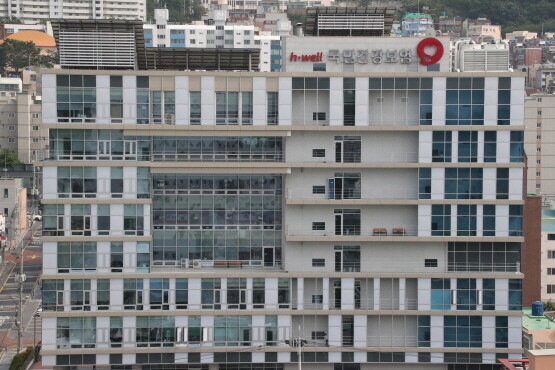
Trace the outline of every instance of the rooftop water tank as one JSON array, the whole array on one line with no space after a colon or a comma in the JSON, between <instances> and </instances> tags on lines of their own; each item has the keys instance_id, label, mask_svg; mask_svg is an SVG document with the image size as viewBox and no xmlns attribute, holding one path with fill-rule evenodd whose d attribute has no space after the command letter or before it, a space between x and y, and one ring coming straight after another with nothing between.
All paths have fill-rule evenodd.
<instances>
[{"instance_id":1,"label":"rooftop water tank","mask_svg":"<svg viewBox=\"0 0 555 370\"><path fill-rule=\"evenodd\" d=\"M544 314L544 305L542 302L538 301L532 303L532 316L543 316Z\"/></svg>"}]
</instances>

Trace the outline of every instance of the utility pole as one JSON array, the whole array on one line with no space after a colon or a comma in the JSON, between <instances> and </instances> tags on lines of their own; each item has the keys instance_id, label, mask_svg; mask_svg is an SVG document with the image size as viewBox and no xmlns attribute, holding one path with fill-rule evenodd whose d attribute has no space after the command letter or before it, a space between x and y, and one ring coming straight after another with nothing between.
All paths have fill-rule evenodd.
<instances>
[{"instance_id":1,"label":"utility pole","mask_svg":"<svg viewBox=\"0 0 555 370\"><path fill-rule=\"evenodd\" d=\"M298 363L298 370L302 370L302 348L307 342L306 340L301 338L300 324L299 327L299 336L295 338L294 336L291 340L286 340L285 342L291 346L297 349Z\"/></svg>"}]
</instances>

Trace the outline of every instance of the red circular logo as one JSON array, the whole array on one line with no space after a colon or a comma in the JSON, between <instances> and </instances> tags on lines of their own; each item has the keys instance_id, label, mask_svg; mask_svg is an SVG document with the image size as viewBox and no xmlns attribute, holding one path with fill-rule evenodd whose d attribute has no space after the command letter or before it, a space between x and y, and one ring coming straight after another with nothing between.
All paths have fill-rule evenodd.
<instances>
[{"instance_id":1,"label":"red circular logo","mask_svg":"<svg viewBox=\"0 0 555 370\"><path fill-rule=\"evenodd\" d=\"M436 38L425 38L418 43L417 49L417 53L420 58L420 64L427 65L431 65L437 63L441 58L443 56L444 50L443 44ZM435 53L432 55L427 54L424 49L427 47L435 47Z\"/></svg>"}]
</instances>

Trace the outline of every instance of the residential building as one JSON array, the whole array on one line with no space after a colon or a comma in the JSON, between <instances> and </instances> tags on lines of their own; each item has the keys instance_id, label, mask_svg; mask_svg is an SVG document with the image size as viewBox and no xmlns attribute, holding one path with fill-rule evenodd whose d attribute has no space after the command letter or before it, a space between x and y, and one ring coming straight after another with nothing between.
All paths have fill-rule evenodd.
<instances>
[{"instance_id":1,"label":"residential building","mask_svg":"<svg viewBox=\"0 0 555 370\"><path fill-rule=\"evenodd\" d=\"M12 178L4 176L0 178L0 212L5 216L6 238L6 247L11 249L19 246L26 231L28 226L27 207L27 191L22 185L22 180L18 178ZM1 252L4 253L4 248Z\"/></svg>"},{"instance_id":2,"label":"residential building","mask_svg":"<svg viewBox=\"0 0 555 370\"><path fill-rule=\"evenodd\" d=\"M522 365L531 370L551 370L555 361L555 328L554 330L555 321L552 312L543 312L543 309L538 312L533 312L538 309L533 307L528 307L523 310L522 326L523 328L523 341L526 359ZM502 370L511 369L511 367L503 367ZM519 365L517 361L513 361L513 365Z\"/></svg>"},{"instance_id":3,"label":"residential building","mask_svg":"<svg viewBox=\"0 0 555 370\"><path fill-rule=\"evenodd\" d=\"M48 70L43 73L43 124L50 130L50 158L43 163L43 366L131 366L138 369L162 364L203 369L295 369L299 358L292 344L301 343L303 368L332 370L409 369L489 370L499 357L520 358L522 350L520 249L522 244L524 75L510 72L452 72L449 48L432 59L417 56L418 44L448 45L449 39L345 37L290 37L284 43L283 73L163 70ZM159 118L172 113L175 118L166 124Z\"/></svg>"},{"instance_id":4,"label":"residential building","mask_svg":"<svg viewBox=\"0 0 555 370\"><path fill-rule=\"evenodd\" d=\"M270 32L262 32L254 25L246 25L226 24L227 14L226 10L212 10L212 24L190 24L184 25L168 24L168 9L155 9L155 24L144 24L144 37L146 47L198 48L220 48L224 49L251 48L260 50L260 61L259 68L261 72L280 71L280 35L273 36ZM283 27L290 31L290 21L286 22Z\"/></svg>"},{"instance_id":5,"label":"residential building","mask_svg":"<svg viewBox=\"0 0 555 370\"><path fill-rule=\"evenodd\" d=\"M146 17L146 0L118 0L106 1L102 0L92 1L67 0L60 2L56 0L39 0L30 2L14 0L2 0L0 3L0 17L7 18L18 18L25 24L34 24L54 19L124 19L133 20L137 19L144 20Z\"/></svg>"},{"instance_id":6,"label":"residential building","mask_svg":"<svg viewBox=\"0 0 555 370\"><path fill-rule=\"evenodd\" d=\"M478 24L470 24L466 32L466 36L474 39L478 39L482 41L493 40L501 40L501 25L494 25L488 24L484 25Z\"/></svg>"},{"instance_id":7,"label":"residential building","mask_svg":"<svg viewBox=\"0 0 555 370\"><path fill-rule=\"evenodd\" d=\"M448 35L454 37L461 37L463 34L463 18L459 16L452 17L448 17L444 12L440 17L438 22L439 30L442 35Z\"/></svg>"},{"instance_id":8,"label":"residential building","mask_svg":"<svg viewBox=\"0 0 555 370\"><path fill-rule=\"evenodd\" d=\"M16 153L20 161L27 163L32 163L43 160L47 154L48 144L48 131L42 126L41 113L42 108L39 100L38 102L31 94L24 92L18 92L13 95L7 96L0 96L0 115L1 119L0 130L0 150L8 149Z\"/></svg>"},{"instance_id":9,"label":"residential building","mask_svg":"<svg viewBox=\"0 0 555 370\"><path fill-rule=\"evenodd\" d=\"M422 13L408 13L403 16L401 23L401 36L422 36L426 35L426 30L434 28L434 24L432 16L428 14Z\"/></svg>"},{"instance_id":10,"label":"residential building","mask_svg":"<svg viewBox=\"0 0 555 370\"><path fill-rule=\"evenodd\" d=\"M540 194L546 196L551 196L555 195L555 168L554 164L555 154L555 149L551 143L555 140L555 95L547 94L535 94L525 97L525 150L527 157L527 186L528 192Z\"/></svg>"},{"instance_id":11,"label":"residential building","mask_svg":"<svg viewBox=\"0 0 555 370\"><path fill-rule=\"evenodd\" d=\"M512 31L514 32L509 32L505 34L505 39L510 40L514 40L518 42L523 42L527 40L529 40L536 39L538 35L536 32L522 31Z\"/></svg>"},{"instance_id":12,"label":"residential building","mask_svg":"<svg viewBox=\"0 0 555 370\"><path fill-rule=\"evenodd\" d=\"M536 71L536 75L535 82L536 82L535 87L546 93L551 94L555 93L555 63L551 64L541 65Z\"/></svg>"},{"instance_id":13,"label":"residential building","mask_svg":"<svg viewBox=\"0 0 555 370\"><path fill-rule=\"evenodd\" d=\"M50 22L38 24L0 24L0 39L3 39L15 33L26 30L33 30L43 32L52 35L52 28Z\"/></svg>"}]
</instances>

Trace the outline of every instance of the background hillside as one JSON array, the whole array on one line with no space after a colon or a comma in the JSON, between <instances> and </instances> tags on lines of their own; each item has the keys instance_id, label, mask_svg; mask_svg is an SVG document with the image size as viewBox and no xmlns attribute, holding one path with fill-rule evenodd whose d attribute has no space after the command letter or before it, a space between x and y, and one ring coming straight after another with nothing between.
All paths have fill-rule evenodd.
<instances>
[{"instance_id":1,"label":"background hillside","mask_svg":"<svg viewBox=\"0 0 555 370\"><path fill-rule=\"evenodd\" d=\"M427 12L437 18L442 12L446 12L448 16L460 16L464 18L473 18L484 17L490 19L493 24L501 24L503 33L515 30L526 30L536 32L541 32L543 23L544 32L555 32L555 0L422 0L419 2L421 8L425 6L429 8ZM402 0L405 10L411 12L418 10L417 0Z\"/></svg>"},{"instance_id":2,"label":"background hillside","mask_svg":"<svg viewBox=\"0 0 555 370\"><path fill-rule=\"evenodd\" d=\"M493 24L501 24L503 33L518 29L536 32L541 32L542 28L547 32L555 32L555 0L419 0L420 9L428 7L426 12L433 15L436 20L444 11L449 16L460 16L464 18L473 18L484 17L490 19ZM199 20L203 10L200 0L147 0L147 18L152 20L154 8L166 6L169 10L171 22L185 23L194 20ZM357 0L358 4L363 6L370 5L393 5L401 4L399 11L400 16L407 12L418 12L418 0Z\"/></svg>"}]
</instances>

